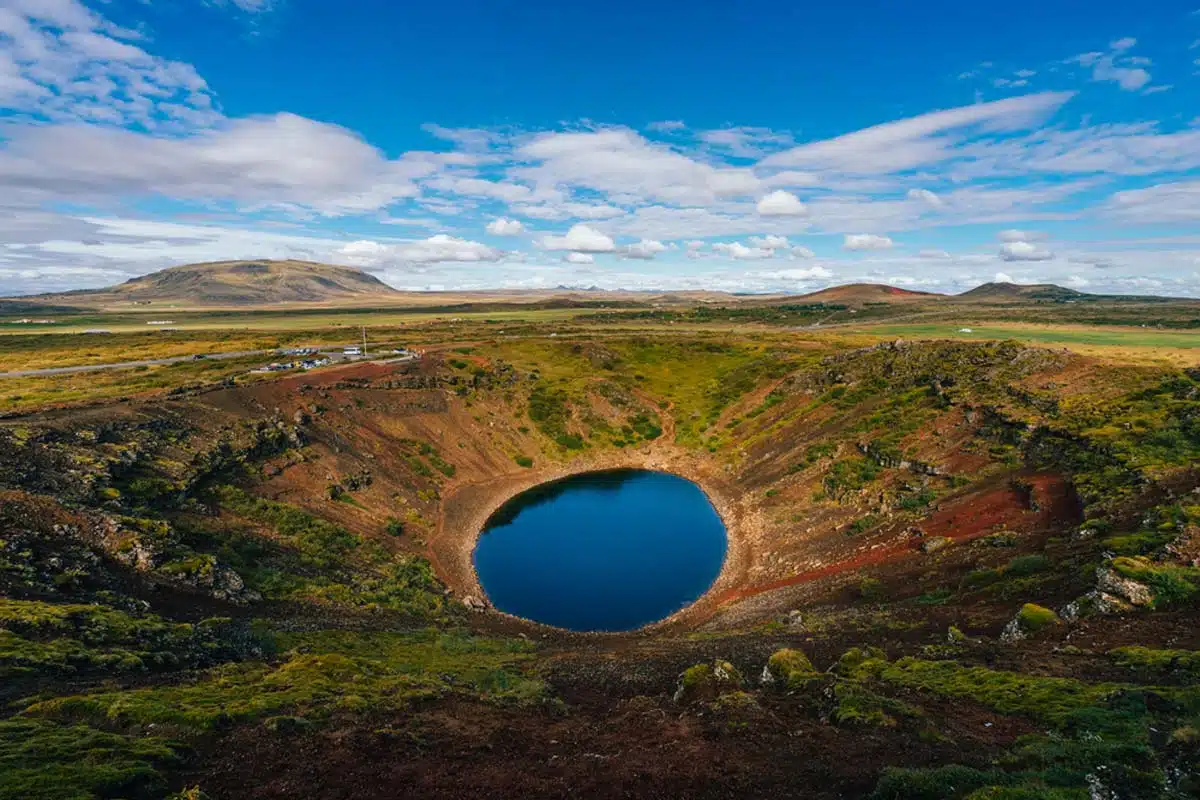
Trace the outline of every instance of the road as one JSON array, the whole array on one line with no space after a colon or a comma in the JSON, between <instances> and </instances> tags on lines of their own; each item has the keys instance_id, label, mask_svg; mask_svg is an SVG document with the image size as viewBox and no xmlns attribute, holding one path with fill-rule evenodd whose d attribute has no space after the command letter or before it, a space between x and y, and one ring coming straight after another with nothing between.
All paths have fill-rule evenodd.
<instances>
[{"instance_id":1,"label":"road","mask_svg":"<svg viewBox=\"0 0 1200 800\"><path fill-rule=\"evenodd\" d=\"M0 378L16 378L60 375L139 367L144 366L166 365L193 360L193 355L135 361L73 366L4 372L0 373ZM206 359L219 360L269 354L275 352L271 350L259 350L255 351L247 351L206 354Z\"/></svg>"}]
</instances>

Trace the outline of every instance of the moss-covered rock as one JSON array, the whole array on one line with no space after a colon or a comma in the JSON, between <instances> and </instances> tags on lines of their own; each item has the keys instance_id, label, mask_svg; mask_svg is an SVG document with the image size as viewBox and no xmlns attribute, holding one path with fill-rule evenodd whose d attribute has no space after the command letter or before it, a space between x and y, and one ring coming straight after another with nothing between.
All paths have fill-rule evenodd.
<instances>
[{"instance_id":1,"label":"moss-covered rock","mask_svg":"<svg viewBox=\"0 0 1200 800\"><path fill-rule=\"evenodd\" d=\"M1007 625L1001 635L1001 641L1011 643L1019 641L1048 628L1058 625L1061 621L1056 613L1052 610L1033 603L1026 603L1014 618Z\"/></svg>"},{"instance_id":2,"label":"moss-covered rock","mask_svg":"<svg viewBox=\"0 0 1200 800\"><path fill-rule=\"evenodd\" d=\"M673 698L675 702L687 704L699 701L711 701L723 694L740 690L744 684L743 675L730 663L720 659L716 659L710 663L701 663L688 668L680 677L678 686Z\"/></svg>"},{"instance_id":3,"label":"moss-covered rock","mask_svg":"<svg viewBox=\"0 0 1200 800\"><path fill-rule=\"evenodd\" d=\"M819 673L804 653L798 649L784 648L773 653L763 670L761 680L764 685L790 690L800 688L814 678L819 677Z\"/></svg>"}]
</instances>

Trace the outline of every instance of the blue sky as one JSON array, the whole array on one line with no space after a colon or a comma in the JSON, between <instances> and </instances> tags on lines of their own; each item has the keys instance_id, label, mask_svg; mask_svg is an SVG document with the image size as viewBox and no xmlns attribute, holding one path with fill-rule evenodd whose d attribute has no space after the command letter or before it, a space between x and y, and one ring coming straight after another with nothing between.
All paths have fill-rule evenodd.
<instances>
[{"instance_id":1,"label":"blue sky","mask_svg":"<svg viewBox=\"0 0 1200 800\"><path fill-rule=\"evenodd\" d=\"M988 280L1051 281L1090 291L1200 295L1200 3L962 2L722 3L611 2L600 7L558 3L443 2L430 4L309 0L0 0L0 292L15 294L105 285L172 264L233 258L295 257L360 266L405 289L598 287L798 291L861 280L956 292Z\"/></svg>"}]
</instances>

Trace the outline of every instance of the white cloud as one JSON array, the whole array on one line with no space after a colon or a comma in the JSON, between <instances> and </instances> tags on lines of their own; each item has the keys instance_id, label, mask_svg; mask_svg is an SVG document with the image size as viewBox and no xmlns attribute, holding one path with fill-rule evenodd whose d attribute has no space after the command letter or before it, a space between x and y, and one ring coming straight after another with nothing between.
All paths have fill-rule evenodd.
<instances>
[{"instance_id":1,"label":"white cloud","mask_svg":"<svg viewBox=\"0 0 1200 800\"><path fill-rule=\"evenodd\" d=\"M1121 191L1112 195L1101 210L1105 215L1126 223L1139 224L1172 223L1200 223L1200 179L1152 185L1146 188Z\"/></svg>"},{"instance_id":2,"label":"white cloud","mask_svg":"<svg viewBox=\"0 0 1200 800\"><path fill-rule=\"evenodd\" d=\"M758 273L758 278L769 278L774 280L803 282L817 280L826 280L833 277L834 273L822 266L814 266L806 269L787 269L768 272Z\"/></svg>"},{"instance_id":3,"label":"white cloud","mask_svg":"<svg viewBox=\"0 0 1200 800\"><path fill-rule=\"evenodd\" d=\"M739 158L759 158L768 152L794 144L791 134L787 132L774 131L768 128L741 126L714 130L702 131L697 134L699 140L712 147L719 149Z\"/></svg>"},{"instance_id":4,"label":"white cloud","mask_svg":"<svg viewBox=\"0 0 1200 800\"><path fill-rule=\"evenodd\" d=\"M792 170L785 170L768 176L762 180L763 186L767 188L782 187L811 187L818 186L821 182L820 176L812 172Z\"/></svg>"},{"instance_id":5,"label":"white cloud","mask_svg":"<svg viewBox=\"0 0 1200 800\"><path fill-rule=\"evenodd\" d=\"M807 213L807 207L793 194L784 190L775 190L761 198L756 205L756 212L763 216L801 216Z\"/></svg>"},{"instance_id":6,"label":"white cloud","mask_svg":"<svg viewBox=\"0 0 1200 800\"><path fill-rule=\"evenodd\" d=\"M845 234L843 248L852 251L866 251L890 249L895 245L890 237L872 234Z\"/></svg>"},{"instance_id":7,"label":"white cloud","mask_svg":"<svg viewBox=\"0 0 1200 800\"><path fill-rule=\"evenodd\" d=\"M686 204L708 204L723 198L751 195L756 192L761 183L751 170L731 167L715 167L690 158L663 145L651 142L628 128L607 128L595 131L539 134L516 150L517 157L534 165L513 168L510 172L513 178L538 185L571 185L589 190L653 201Z\"/></svg>"},{"instance_id":8,"label":"white cloud","mask_svg":"<svg viewBox=\"0 0 1200 800\"><path fill-rule=\"evenodd\" d=\"M219 121L209 87L190 65L155 57L131 42L140 35L109 23L76 0L7 0L0 9L0 102L9 109L39 120L53 122L76 121L107 125L137 124L149 130L203 127Z\"/></svg>"},{"instance_id":9,"label":"white cloud","mask_svg":"<svg viewBox=\"0 0 1200 800\"><path fill-rule=\"evenodd\" d=\"M1045 232L1015 229L1007 229L997 232L997 238L1002 242L1040 241L1048 238Z\"/></svg>"},{"instance_id":10,"label":"white cloud","mask_svg":"<svg viewBox=\"0 0 1200 800\"><path fill-rule=\"evenodd\" d=\"M431 154L407 154L392 161L346 129L288 114L235 121L185 138L162 138L132 131L83 126L18 127L10 130L8 146L0 150L0 184L6 187L10 202L23 197L33 201L52 198L59 202L84 202L131 195L162 196L190 200L230 200L242 206L304 207L330 216L375 211L398 199L420 194L415 179L438 170L438 159Z\"/></svg>"},{"instance_id":11,"label":"white cloud","mask_svg":"<svg viewBox=\"0 0 1200 800\"><path fill-rule=\"evenodd\" d=\"M494 220L486 226L486 231L490 234L498 236L513 236L518 235L524 231L524 225L519 221L501 217Z\"/></svg>"},{"instance_id":12,"label":"white cloud","mask_svg":"<svg viewBox=\"0 0 1200 800\"><path fill-rule=\"evenodd\" d=\"M570 252L563 255L563 260L568 263L577 264L593 264L595 260L593 255L586 253L574 252Z\"/></svg>"},{"instance_id":13,"label":"white cloud","mask_svg":"<svg viewBox=\"0 0 1200 800\"><path fill-rule=\"evenodd\" d=\"M946 251L941 249L931 248L927 248L919 251L918 256L924 259L934 259L939 260L948 259L952 256Z\"/></svg>"},{"instance_id":14,"label":"white cloud","mask_svg":"<svg viewBox=\"0 0 1200 800\"><path fill-rule=\"evenodd\" d=\"M997 272L993 278L994 282L1003 283L1014 283L1013 277L1003 272Z\"/></svg>"},{"instance_id":15,"label":"white cloud","mask_svg":"<svg viewBox=\"0 0 1200 800\"><path fill-rule=\"evenodd\" d=\"M664 252L669 248L660 241L644 239L636 243L629 245L622 249L622 253L625 257L644 260L651 260L658 254Z\"/></svg>"},{"instance_id":16,"label":"white cloud","mask_svg":"<svg viewBox=\"0 0 1200 800\"><path fill-rule=\"evenodd\" d=\"M741 260L748 260L772 258L775 254L775 250L768 248L747 246L739 242L726 243L720 242L712 244L713 251L731 258Z\"/></svg>"},{"instance_id":17,"label":"white cloud","mask_svg":"<svg viewBox=\"0 0 1200 800\"><path fill-rule=\"evenodd\" d=\"M367 240L349 242L336 253L354 265L373 267L399 263L412 263L421 264L443 262L494 262L503 257L504 252L480 243L443 234L438 234L427 239L391 244Z\"/></svg>"},{"instance_id":18,"label":"white cloud","mask_svg":"<svg viewBox=\"0 0 1200 800\"><path fill-rule=\"evenodd\" d=\"M1092 52L1077 55L1070 61L1092 69L1091 80L1098 82L1115 82L1122 90L1132 91L1143 89L1152 79L1149 71L1136 64L1149 64L1148 60L1125 56L1124 53L1136 44L1136 39L1124 38L1111 43L1109 53Z\"/></svg>"},{"instance_id":19,"label":"white cloud","mask_svg":"<svg viewBox=\"0 0 1200 800\"><path fill-rule=\"evenodd\" d=\"M1027 241L1014 241L1003 244L1000 249L1000 255L1003 260L1012 262L1019 261L1045 261L1054 258L1053 253Z\"/></svg>"},{"instance_id":20,"label":"white cloud","mask_svg":"<svg viewBox=\"0 0 1200 800\"><path fill-rule=\"evenodd\" d=\"M953 157L957 146L964 140L963 136L951 136L950 132L979 128L993 133L1028 129L1059 108L1074 95L1070 92L1045 92L934 112L907 119L886 123L831 139L802 145L767 157L760 163L766 167L796 167L831 170L854 174L885 174L938 163Z\"/></svg>"},{"instance_id":21,"label":"white cloud","mask_svg":"<svg viewBox=\"0 0 1200 800\"><path fill-rule=\"evenodd\" d=\"M770 249L779 249L788 247L790 243L786 236L772 235L768 235L760 237L750 237L749 242L751 246Z\"/></svg>"},{"instance_id":22,"label":"white cloud","mask_svg":"<svg viewBox=\"0 0 1200 800\"><path fill-rule=\"evenodd\" d=\"M542 238L542 246L548 250L568 250L593 253L613 252L616 248L613 238L583 223L579 223L571 227L565 236L555 236L549 235Z\"/></svg>"},{"instance_id":23,"label":"white cloud","mask_svg":"<svg viewBox=\"0 0 1200 800\"><path fill-rule=\"evenodd\" d=\"M804 246L797 245L790 248L790 254L793 258L810 259L815 257L815 252Z\"/></svg>"},{"instance_id":24,"label":"white cloud","mask_svg":"<svg viewBox=\"0 0 1200 800\"><path fill-rule=\"evenodd\" d=\"M937 194L930 190L921 188L915 188L909 190L906 195L908 199L922 203L930 208L941 209L945 207L945 203Z\"/></svg>"},{"instance_id":25,"label":"white cloud","mask_svg":"<svg viewBox=\"0 0 1200 800\"><path fill-rule=\"evenodd\" d=\"M513 213L536 219L553 220L560 220L572 218L591 220L597 220L608 219L621 216L626 212L621 208L606 204L594 204L574 202L558 202L538 205L514 205L509 208Z\"/></svg>"}]
</instances>

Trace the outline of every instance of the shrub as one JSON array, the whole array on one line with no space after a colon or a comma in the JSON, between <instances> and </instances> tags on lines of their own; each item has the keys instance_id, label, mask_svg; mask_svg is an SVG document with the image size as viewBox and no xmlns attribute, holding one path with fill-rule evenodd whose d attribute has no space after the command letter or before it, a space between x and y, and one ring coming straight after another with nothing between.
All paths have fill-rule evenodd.
<instances>
[{"instance_id":1,"label":"shrub","mask_svg":"<svg viewBox=\"0 0 1200 800\"><path fill-rule=\"evenodd\" d=\"M514 460L517 465L526 468L532 467L534 463L533 459L525 455L519 455L514 455Z\"/></svg>"},{"instance_id":2,"label":"shrub","mask_svg":"<svg viewBox=\"0 0 1200 800\"><path fill-rule=\"evenodd\" d=\"M1005 576L1024 577L1045 571L1051 567L1049 559L1043 555L1037 554L1032 554L1015 557L1009 562L1004 571Z\"/></svg>"},{"instance_id":3,"label":"shrub","mask_svg":"<svg viewBox=\"0 0 1200 800\"><path fill-rule=\"evenodd\" d=\"M385 524L385 531L390 535L394 537L399 537L403 535L404 531L404 523L399 519L394 517L390 517Z\"/></svg>"}]
</instances>

